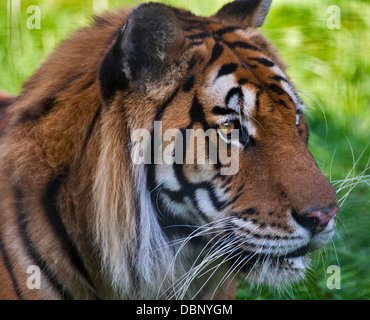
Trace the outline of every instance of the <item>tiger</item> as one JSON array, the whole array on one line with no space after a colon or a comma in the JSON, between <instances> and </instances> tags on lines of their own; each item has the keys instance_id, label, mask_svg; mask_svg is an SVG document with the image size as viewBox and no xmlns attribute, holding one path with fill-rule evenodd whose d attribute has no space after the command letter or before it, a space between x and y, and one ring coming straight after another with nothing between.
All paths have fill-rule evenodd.
<instances>
[{"instance_id":1,"label":"tiger","mask_svg":"<svg viewBox=\"0 0 370 320\"><path fill-rule=\"evenodd\" d=\"M215 14L208 17L198 16L184 9L153 2L103 13L61 43L58 47L25 83L19 97L1 97L0 165L0 298L20 300L75 300L236 299L236 280L279 288L303 280L311 262L310 253L324 246L334 235L339 207L335 190L319 168L308 148L309 128L304 113L304 105L286 72L287 68L277 51L260 30L270 9L271 0L237 0L226 4ZM209 130L215 133L205 138L205 150L196 151L194 163L182 161L191 151L190 138L183 135L187 130ZM156 151L173 154L177 146L184 152L173 162L154 161ZM238 163L236 172L227 171L231 165L218 158L222 149ZM139 144L145 145L148 161L133 161ZM149 138L133 139L133 133L140 129L149 133ZM175 137L164 141L161 132L177 131ZM207 147L212 145L220 148L212 157ZM164 143L155 146L155 136ZM206 157L206 164L198 161L201 156ZM162 131L154 132L160 123Z\"/></svg>"}]
</instances>

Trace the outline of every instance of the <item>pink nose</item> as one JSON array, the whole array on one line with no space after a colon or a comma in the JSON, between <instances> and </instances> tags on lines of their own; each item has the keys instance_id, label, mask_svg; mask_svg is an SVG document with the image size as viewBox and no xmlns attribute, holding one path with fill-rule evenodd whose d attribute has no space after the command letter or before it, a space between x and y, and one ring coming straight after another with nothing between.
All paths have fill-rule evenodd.
<instances>
[{"instance_id":1,"label":"pink nose","mask_svg":"<svg viewBox=\"0 0 370 320\"><path fill-rule=\"evenodd\" d=\"M339 209L339 205L335 205L335 206L329 209L323 210L315 210L306 215L305 214L305 219L310 219L311 221L311 230L313 233L317 233L323 231L327 226L331 219L335 216Z\"/></svg>"}]
</instances>

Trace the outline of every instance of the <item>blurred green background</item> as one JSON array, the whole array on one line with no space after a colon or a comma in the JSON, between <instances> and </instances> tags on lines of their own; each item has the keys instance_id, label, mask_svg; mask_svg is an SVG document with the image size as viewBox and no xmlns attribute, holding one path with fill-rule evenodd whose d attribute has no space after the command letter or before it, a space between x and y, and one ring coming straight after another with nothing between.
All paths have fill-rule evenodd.
<instances>
[{"instance_id":1,"label":"blurred green background","mask_svg":"<svg viewBox=\"0 0 370 320\"><path fill-rule=\"evenodd\" d=\"M294 0L274 0L265 24L261 30L278 48L283 59L289 67L288 74L299 89L300 96L306 103L306 113L311 129L310 149L322 170L336 188L341 205L337 230L334 240L319 252L312 255L314 262L306 281L280 290L275 290L263 287L252 287L239 280L237 299L370 299L370 208L369 197L370 177L369 172L370 150L369 144L370 128L370 3L366 0L349 0L345 1L323 0L300 1ZM74 30L89 23L92 13L97 13L106 8L134 5L144 1L112 0L0 0L0 89L16 94L20 91L22 82L34 72L37 67L54 48ZM160 2L186 8L197 14L212 15L228 0L168 0ZM41 29L27 29L27 20L30 16L26 8L35 4L41 8ZM341 288L329 290L326 282L331 274L326 272L329 265L339 265L341 272ZM340 29L328 29L333 12L327 10L330 5L337 5L340 10Z\"/></svg>"}]
</instances>

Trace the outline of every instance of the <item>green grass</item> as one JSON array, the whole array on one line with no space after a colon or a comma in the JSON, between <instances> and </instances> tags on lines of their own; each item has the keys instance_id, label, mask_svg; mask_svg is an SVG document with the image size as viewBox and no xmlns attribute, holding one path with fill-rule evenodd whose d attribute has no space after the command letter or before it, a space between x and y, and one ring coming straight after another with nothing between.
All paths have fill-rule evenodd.
<instances>
[{"instance_id":1,"label":"green grass","mask_svg":"<svg viewBox=\"0 0 370 320\"><path fill-rule=\"evenodd\" d=\"M368 171L370 156L369 136L370 120L370 65L369 61L370 43L370 6L366 0L339 1L325 0L298 1L294 0L274 0L271 11L262 29L264 33L278 48L283 60L289 65L288 74L301 92L301 96L307 104L306 112L311 129L310 149L324 173L329 177L337 189L342 203L337 231L332 243L319 253L313 255L314 265L307 281L284 290L278 291L262 287L251 287L243 282L239 282L238 299L370 299L370 235L369 194L370 176ZM22 0L19 21L7 19L7 1L0 2L0 88L13 93L18 93L24 80L31 75L40 63L54 47L74 30L89 23L92 12L92 1L72 0ZM185 0L168 0L163 2L188 8L197 14L212 15L227 1ZM28 5L40 5L42 15L41 30L29 30L26 26ZM341 270L341 290L331 290L327 288L326 281L329 275L325 272L328 266L340 264ZM327 29L327 6L337 4L341 10L341 29ZM110 8L126 5L133 5L143 1L109 0Z\"/></svg>"}]
</instances>

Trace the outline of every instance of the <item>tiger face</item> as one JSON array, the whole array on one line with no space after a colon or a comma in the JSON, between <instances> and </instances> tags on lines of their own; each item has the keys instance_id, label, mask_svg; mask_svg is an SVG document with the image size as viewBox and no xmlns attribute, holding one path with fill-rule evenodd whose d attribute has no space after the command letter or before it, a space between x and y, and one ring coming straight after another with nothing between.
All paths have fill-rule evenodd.
<instances>
[{"instance_id":1,"label":"tiger face","mask_svg":"<svg viewBox=\"0 0 370 320\"><path fill-rule=\"evenodd\" d=\"M159 53L158 60L163 69L156 67L155 76L138 61L127 61L123 68L134 70L133 79L138 78L137 86L144 86L147 94L152 95L147 105L160 101L147 126L153 129L158 122L161 126L161 145L156 147L152 140L147 144L165 154L171 154L176 160L171 163L146 163L147 184L162 230L170 241L182 239L190 245L216 250L222 262L230 265L233 271L243 273L249 281L277 286L301 279L309 263L306 254L324 245L333 235L336 222L335 215L339 208L335 191L320 171L307 147L309 134L307 122L302 112L303 107L293 85L285 73L285 67L272 47L254 27L262 24L269 1L260 1L241 17L240 12L249 1L239 1L227 5L211 18L197 17L186 11L151 5L142 6L129 17L124 33L140 38L145 32L140 23L149 15L146 11L156 11L150 25L156 37L164 27L166 35L158 45L153 39L144 47L152 47L151 54ZM231 174L222 174L222 170L227 168L216 155L215 161L201 162L200 158L211 160L210 145L225 149L228 154L233 147L232 158L239 168ZM214 132L207 137L200 151L192 143L196 130ZM174 132L172 140L162 141L167 132ZM137 43L132 52L140 52ZM151 58L145 52L144 62ZM133 98L132 103L143 103ZM194 161L187 162L189 154ZM180 158L174 154L181 150Z\"/></svg>"}]
</instances>

